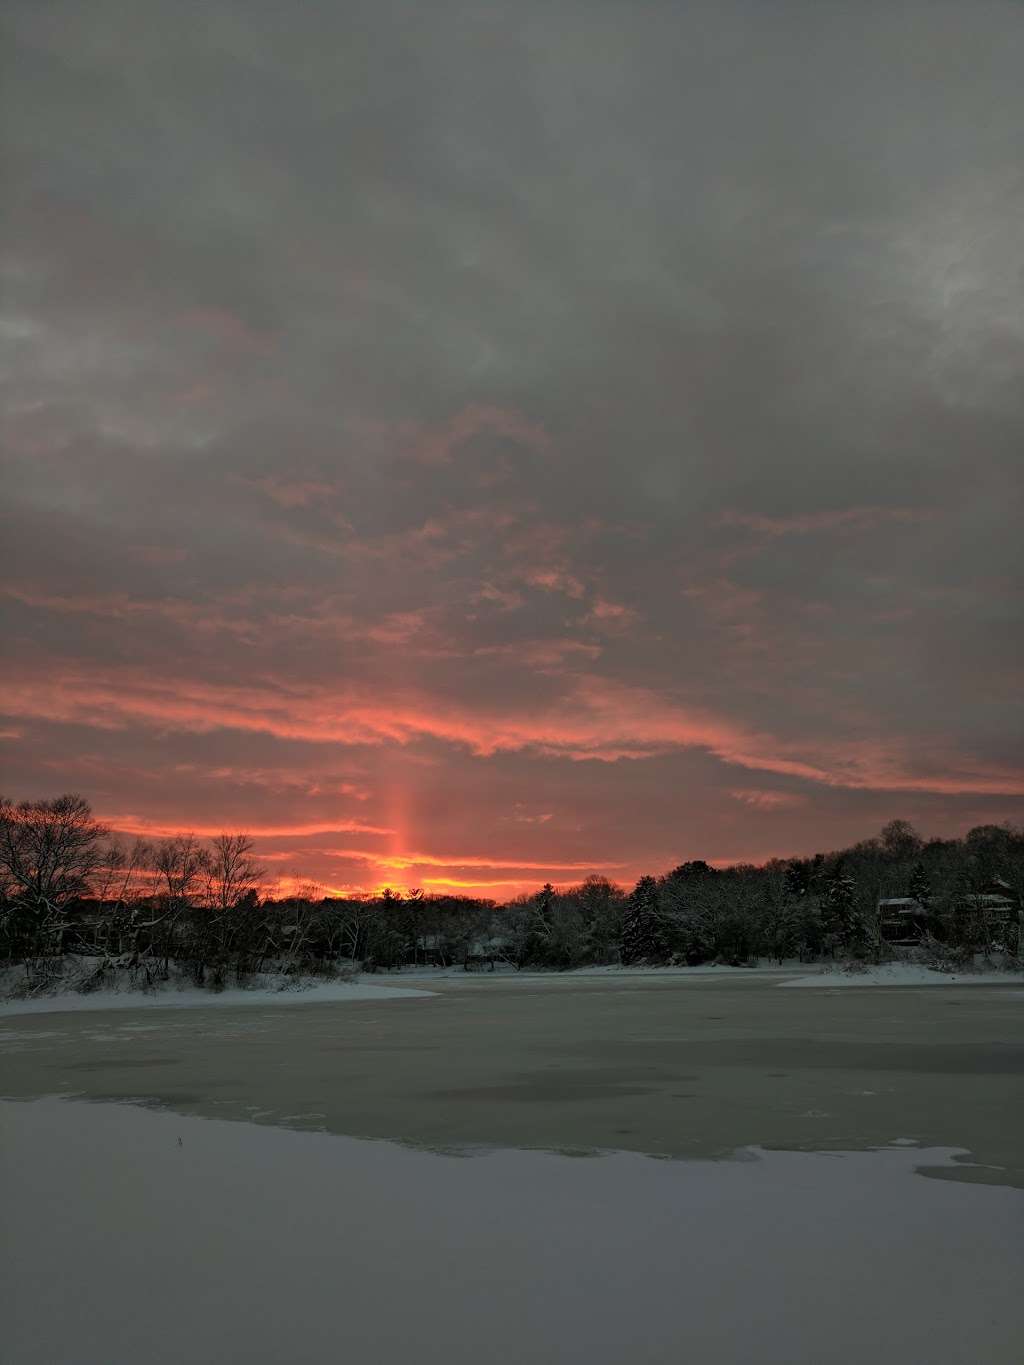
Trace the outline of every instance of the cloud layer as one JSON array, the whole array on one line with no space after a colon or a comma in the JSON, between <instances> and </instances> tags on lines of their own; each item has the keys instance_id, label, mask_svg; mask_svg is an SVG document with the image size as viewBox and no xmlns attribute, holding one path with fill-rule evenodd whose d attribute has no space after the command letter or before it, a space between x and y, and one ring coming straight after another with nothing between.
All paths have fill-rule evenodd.
<instances>
[{"instance_id":1,"label":"cloud layer","mask_svg":"<svg viewBox=\"0 0 1024 1365\"><path fill-rule=\"evenodd\" d=\"M497 896L600 869L624 880L689 857L737 860L840 844L899 814L939 833L1022 815L1020 457L1024 420L1024 182L1019 171L1024 25L1015 3L873 5L533 3L207 4L201 23L167 0L7 6L4 153L12 193L2 250L3 624L7 669L0 709L4 785L19 796L79 787L126 830L252 828L274 874L345 886L478 886Z\"/></svg>"}]
</instances>

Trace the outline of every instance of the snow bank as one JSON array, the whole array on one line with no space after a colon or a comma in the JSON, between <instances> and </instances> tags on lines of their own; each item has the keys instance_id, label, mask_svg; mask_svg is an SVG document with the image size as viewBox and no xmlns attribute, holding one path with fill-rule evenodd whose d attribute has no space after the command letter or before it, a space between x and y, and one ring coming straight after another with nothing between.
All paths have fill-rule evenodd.
<instances>
[{"instance_id":1,"label":"snow bank","mask_svg":"<svg viewBox=\"0 0 1024 1365\"><path fill-rule=\"evenodd\" d=\"M648 977L661 976L682 977L712 975L725 975L741 977L752 977L767 971L775 972L779 969L761 965L748 967L720 964L704 964L693 966L627 966L614 964L602 966L588 966L575 969L569 974L575 976L629 976Z\"/></svg>"},{"instance_id":2,"label":"snow bank","mask_svg":"<svg viewBox=\"0 0 1024 1365\"><path fill-rule=\"evenodd\" d=\"M916 1165L949 1165L951 1153L901 1144L876 1153L818 1154L748 1151L738 1161L659 1161L623 1153L584 1160L532 1152L500 1152L464 1159L326 1135L179 1117L169 1112L52 1100L0 1104L0 1160L18 1178L8 1181L0 1246L0 1348L17 1365L174 1365L190 1363L401 1365L417 1360L456 1365L598 1365L699 1363L703 1365L966 1365L1015 1365L1021 1357L1024 1193L914 1175Z\"/></svg>"},{"instance_id":3,"label":"snow bank","mask_svg":"<svg viewBox=\"0 0 1024 1365\"><path fill-rule=\"evenodd\" d=\"M840 970L824 971L777 983L781 987L804 987L827 988L868 986L983 985L1020 985L1024 979L1020 973L963 971L958 973L945 973L913 963L889 963L854 972Z\"/></svg>"},{"instance_id":4,"label":"snow bank","mask_svg":"<svg viewBox=\"0 0 1024 1365\"><path fill-rule=\"evenodd\" d=\"M23 999L0 1001L0 1016L63 1012L152 1008L161 1009L299 1005L319 1003L345 1003L358 1001L427 998L436 993L423 989L378 985L360 982L325 982L289 988L269 987L246 989L228 989L218 992L200 989L177 989L172 986L151 992L133 991L96 991L83 994L69 992Z\"/></svg>"},{"instance_id":5,"label":"snow bank","mask_svg":"<svg viewBox=\"0 0 1024 1365\"><path fill-rule=\"evenodd\" d=\"M475 983L481 981L528 982L532 985L547 983L556 985L591 979L640 981L666 979L698 979L709 977L754 981L809 972L818 972L818 968L801 964L780 966L761 963L755 967L739 967L716 964L692 966L628 966L616 965L586 966L564 971L524 969L520 972L509 966L500 966L494 971L477 969L467 972L460 966L403 968L395 977Z\"/></svg>"}]
</instances>

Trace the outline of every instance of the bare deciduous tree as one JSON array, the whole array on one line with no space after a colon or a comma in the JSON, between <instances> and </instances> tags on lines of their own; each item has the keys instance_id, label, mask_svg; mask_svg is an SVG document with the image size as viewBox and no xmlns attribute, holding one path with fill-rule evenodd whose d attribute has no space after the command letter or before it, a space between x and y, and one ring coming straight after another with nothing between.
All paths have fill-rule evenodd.
<instances>
[{"instance_id":1,"label":"bare deciduous tree","mask_svg":"<svg viewBox=\"0 0 1024 1365\"><path fill-rule=\"evenodd\" d=\"M23 801L17 804L0 798L0 936L6 955L23 958L28 983L35 985L44 983L55 970L64 950L67 927L66 906L76 898L88 894L104 859L103 842L109 831L94 818L88 801L75 794L66 794L51 800Z\"/></svg>"},{"instance_id":2,"label":"bare deciduous tree","mask_svg":"<svg viewBox=\"0 0 1024 1365\"><path fill-rule=\"evenodd\" d=\"M211 902L218 909L228 909L237 904L250 893L256 892L264 876L264 870L253 859L253 841L245 834L225 834L218 835L212 842L213 848L210 864Z\"/></svg>"},{"instance_id":3,"label":"bare deciduous tree","mask_svg":"<svg viewBox=\"0 0 1024 1365\"><path fill-rule=\"evenodd\" d=\"M103 841L110 832L94 818L89 802L75 794L65 794L53 800L23 801L16 805L0 797L0 888L7 899L38 908L59 908L75 897L88 894L104 859Z\"/></svg>"},{"instance_id":4,"label":"bare deciduous tree","mask_svg":"<svg viewBox=\"0 0 1024 1365\"><path fill-rule=\"evenodd\" d=\"M194 835L186 834L163 840L155 848L153 854L153 869L159 875L165 891L169 909L178 910L190 907L196 900L210 876L212 859L208 851L199 844Z\"/></svg>"}]
</instances>

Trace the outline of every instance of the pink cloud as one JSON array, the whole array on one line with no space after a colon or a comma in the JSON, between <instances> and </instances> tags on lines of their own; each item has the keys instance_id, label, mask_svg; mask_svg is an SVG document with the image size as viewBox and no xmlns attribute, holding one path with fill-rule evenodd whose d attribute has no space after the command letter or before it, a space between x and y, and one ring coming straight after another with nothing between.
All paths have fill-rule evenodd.
<instances>
[{"instance_id":1,"label":"pink cloud","mask_svg":"<svg viewBox=\"0 0 1024 1365\"><path fill-rule=\"evenodd\" d=\"M541 671L560 672L573 663L591 662L602 655L602 646L593 643L571 639L551 639L522 641L479 647L473 651L474 657L497 657L507 659L510 663Z\"/></svg>"},{"instance_id":2,"label":"pink cloud","mask_svg":"<svg viewBox=\"0 0 1024 1365\"><path fill-rule=\"evenodd\" d=\"M531 586L550 592L559 592L575 600L585 596L586 588L580 579L564 569L548 567L525 571L522 576L524 581Z\"/></svg>"},{"instance_id":3,"label":"pink cloud","mask_svg":"<svg viewBox=\"0 0 1024 1365\"><path fill-rule=\"evenodd\" d=\"M513 611L523 606L524 599L521 593L513 590L506 590L489 583L484 585L476 595L474 601L492 604L504 611Z\"/></svg>"},{"instance_id":4,"label":"pink cloud","mask_svg":"<svg viewBox=\"0 0 1024 1365\"><path fill-rule=\"evenodd\" d=\"M637 621L638 615L635 610L621 603L597 597L585 619L586 623L597 630L613 634L625 632Z\"/></svg>"},{"instance_id":5,"label":"pink cloud","mask_svg":"<svg viewBox=\"0 0 1024 1365\"><path fill-rule=\"evenodd\" d=\"M544 824L550 822L553 818L553 812L544 812L533 814L528 813L524 811L518 810L510 815L502 817L504 820L521 824Z\"/></svg>"},{"instance_id":6,"label":"pink cloud","mask_svg":"<svg viewBox=\"0 0 1024 1365\"><path fill-rule=\"evenodd\" d=\"M189 678L155 677L128 668L114 676L82 670L10 681L3 704L9 718L32 717L112 728L141 724L160 729L199 732L229 729L327 745L408 745L424 737L461 746L481 757L526 749L567 759L613 762L621 758L641 758L685 748L701 748L732 766L798 777L829 786L879 790L1024 795L1024 774L1004 766L974 763L961 755L930 749L930 767L923 771L904 742L818 739L784 740L699 708L686 706L652 690L619 684L591 675L568 675L559 697L523 710L462 703L422 692L397 680L384 687L337 686L333 688L288 684L218 685Z\"/></svg>"},{"instance_id":7,"label":"pink cloud","mask_svg":"<svg viewBox=\"0 0 1024 1365\"><path fill-rule=\"evenodd\" d=\"M795 808L806 804L807 798L800 794L744 788L730 790L729 795L734 799L754 808L766 811Z\"/></svg>"}]
</instances>

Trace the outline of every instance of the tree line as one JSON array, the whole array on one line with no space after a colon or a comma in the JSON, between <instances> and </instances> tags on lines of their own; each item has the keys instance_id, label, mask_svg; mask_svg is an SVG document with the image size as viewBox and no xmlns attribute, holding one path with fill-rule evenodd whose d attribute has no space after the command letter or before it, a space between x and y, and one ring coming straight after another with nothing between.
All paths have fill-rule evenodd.
<instances>
[{"instance_id":1,"label":"tree line","mask_svg":"<svg viewBox=\"0 0 1024 1365\"><path fill-rule=\"evenodd\" d=\"M70 793L51 800L0 801L0 962L18 970L22 990L41 990L64 978L69 959L79 963L76 984L84 990L127 979L143 988L180 978L212 988L245 984L266 971L290 977L329 976L343 970L393 970L410 965L567 969L592 964L656 965L835 959L881 961L892 954L885 902L902 897L914 941L935 961L961 965L980 952L1014 963L1022 954L1021 906L1024 901L1024 831L1008 825L980 825L960 839L923 839L906 821L892 821L876 836L837 852L720 868L692 859L659 876L643 876L629 891L598 875L570 888L545 887L501 905L484 898L386 890L378 896L324 897L311 886L305 894L276 900L262 894L264 875L247 835L226 833L204 842L189 834L126 846L95 818L86 799Z\"/></svg>"}]
</instances>

